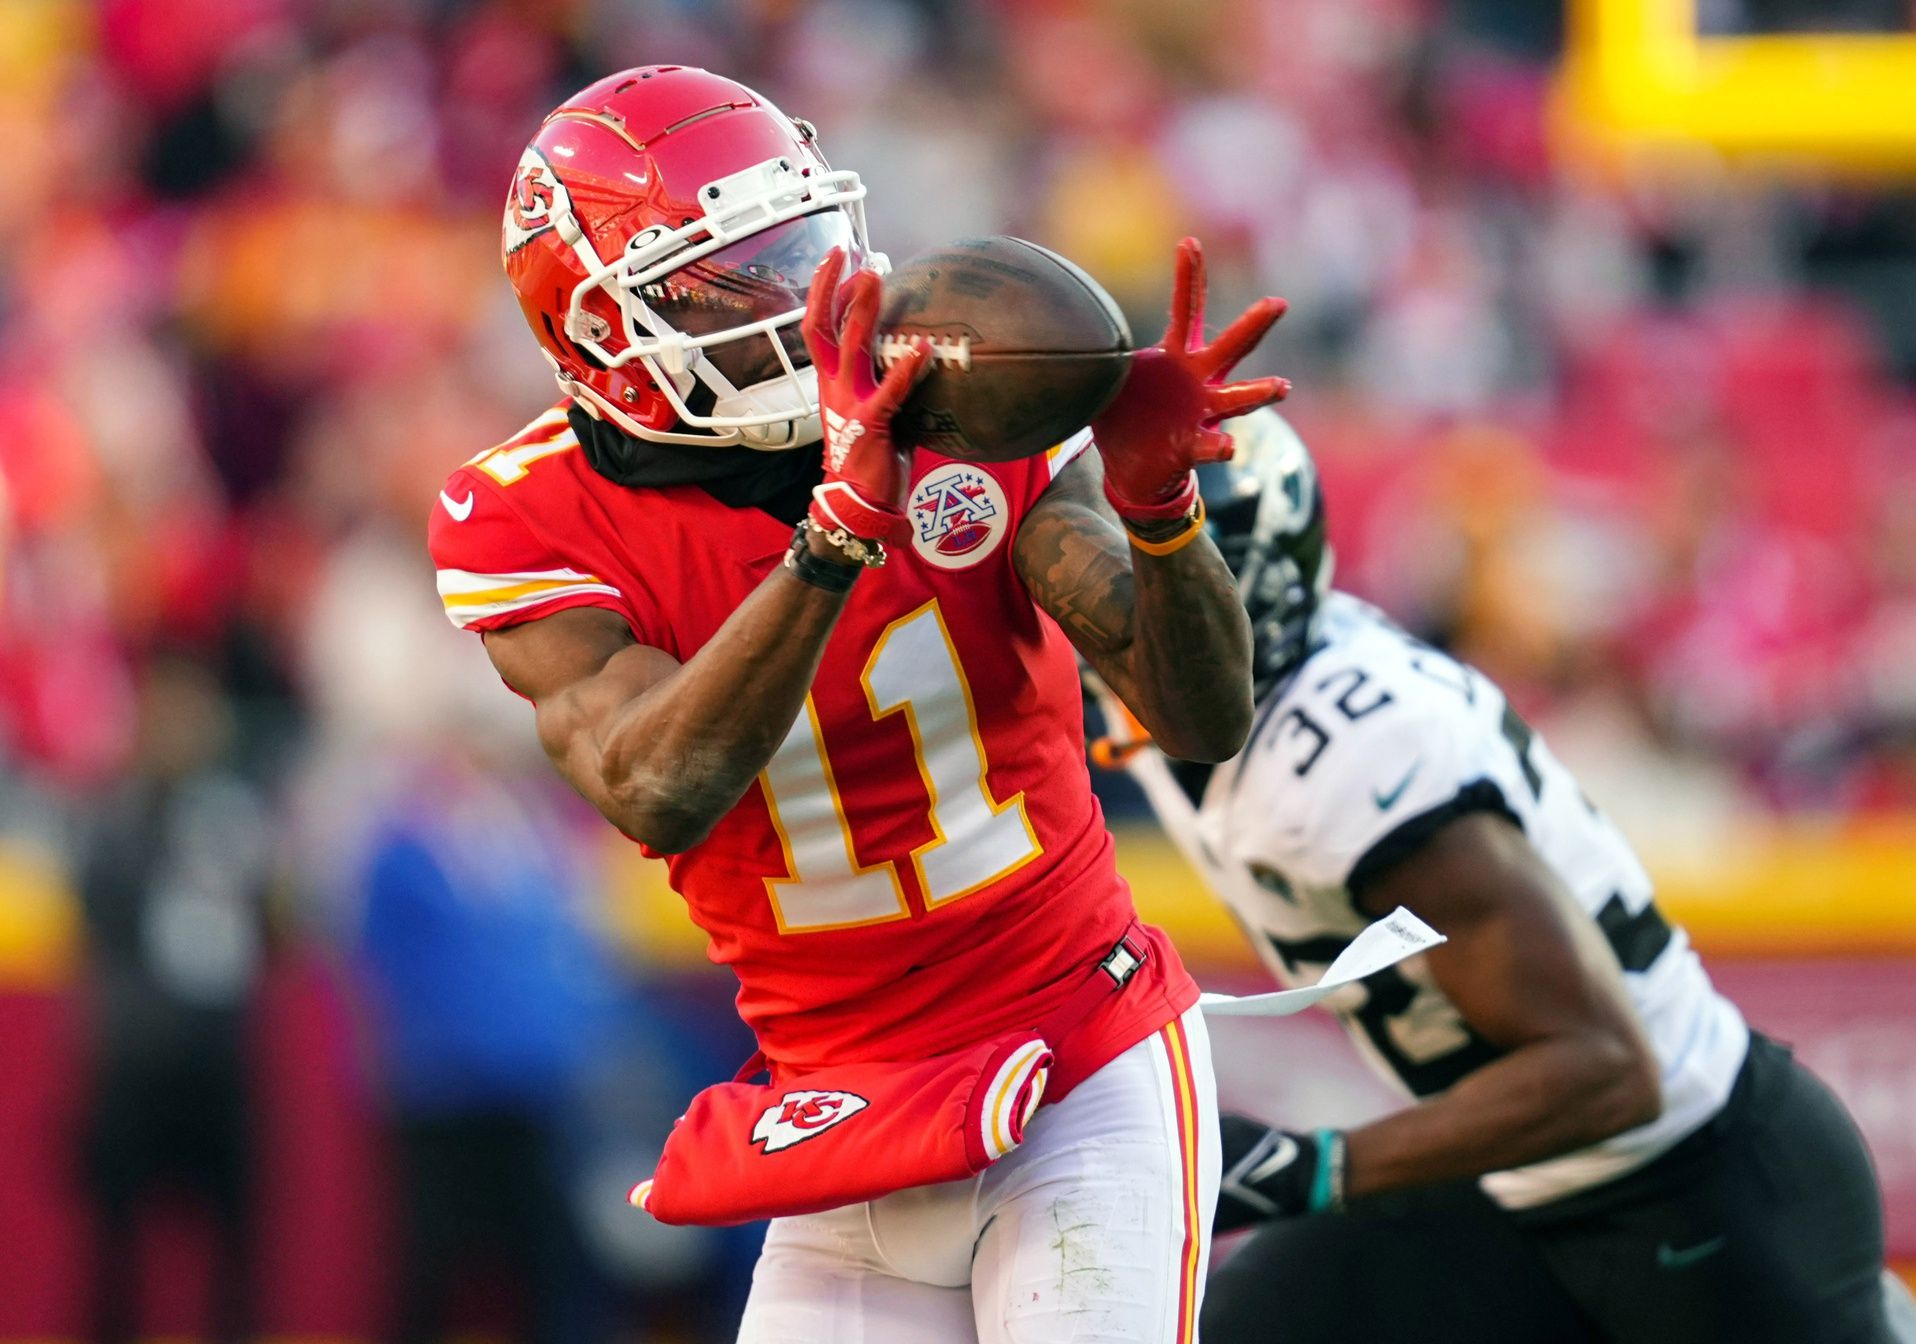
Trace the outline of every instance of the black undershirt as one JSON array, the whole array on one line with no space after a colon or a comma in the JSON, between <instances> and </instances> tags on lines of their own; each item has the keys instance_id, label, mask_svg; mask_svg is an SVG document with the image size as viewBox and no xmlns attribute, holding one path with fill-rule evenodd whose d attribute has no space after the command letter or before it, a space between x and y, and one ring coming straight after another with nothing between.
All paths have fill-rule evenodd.
<instances>
[{"instance_id":1,"label":"black undershirt","mask_svg":"<svg viewBox=\"0 0 1916 1344\"><path fill-rule=\"evenodd\" d=\"M814 488L823 479L822 446L815 444L799 449L764 451L739 446L715 447L669 445L635 439L608 423L591 417L576 405L568 409L568 420L592 467L606 478L621 486L650 488L694 484L730 508L755 508L795 526L807 513Z\"/></svg>"}]
</instances>

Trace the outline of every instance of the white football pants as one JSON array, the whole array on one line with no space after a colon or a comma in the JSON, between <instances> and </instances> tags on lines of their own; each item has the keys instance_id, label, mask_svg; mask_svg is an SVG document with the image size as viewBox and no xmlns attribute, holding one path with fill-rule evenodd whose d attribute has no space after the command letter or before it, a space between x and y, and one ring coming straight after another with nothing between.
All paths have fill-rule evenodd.
<instances>
[{"instance_id":1,"label":"white football pants","mask_svg":"<svg viewBox=\"0 0 1916 1344\"><path fill-rule=\"evenodd\" d=\"M771 1222L741 1326L739 1344L1190 1344L1195 1340L1221 1163L1208 1035L1195 1008L1177 1022L1139 1043L1034 1117L1019 1148L973 1179L900 1191L870 1203Z\"/></svg>"}]
</instances>

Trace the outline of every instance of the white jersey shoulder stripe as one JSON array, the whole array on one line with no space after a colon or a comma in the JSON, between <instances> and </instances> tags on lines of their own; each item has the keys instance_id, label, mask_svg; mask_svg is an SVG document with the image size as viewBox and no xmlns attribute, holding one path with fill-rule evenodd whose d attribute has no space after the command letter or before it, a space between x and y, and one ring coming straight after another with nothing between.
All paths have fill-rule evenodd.
<instances>
[{"instance_id":1,"label":"white jersey shoulder stripe","mask_svg":"<svg viewBox=\"0 0 1916 1344\"><path fill-rule=\"evenodd\" d=\"M449 620L460 629L477 620L526 609L563 597L588 594L619 596L619 590L595 576L567 568L499 574L478 573L450 568L437 570L437 584Z\"/></svg>"},{"instance_id":2,"label":"white jersey shoulder stripe","mask_svg":"<svg viewBox=\"0 0 1916 1344\"><path fill-rule=\"evenodd\" d=\"M604 582L598 576L563 567L551 569L513 572L476 572L453 568L437 569L437 588L442 597L467 596L519 585L561 583L581 583L596 584Z\"/></svg>"}]
</instances>

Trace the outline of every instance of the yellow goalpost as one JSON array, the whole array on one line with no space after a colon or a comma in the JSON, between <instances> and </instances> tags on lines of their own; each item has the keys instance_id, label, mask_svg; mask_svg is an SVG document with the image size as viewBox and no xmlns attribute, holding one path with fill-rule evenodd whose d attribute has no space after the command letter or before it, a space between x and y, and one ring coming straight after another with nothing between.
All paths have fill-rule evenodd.
<instances>
[{"instance_id":1,"label":"yellow goalpost","mask_svg":"<svg viewBox=\"0 0 1916 1344\"><path fill-rule=\"evenodd\" d=\"M1901 176L1916 172L1916 33L1704 36L1697 29L1695 0L1571 0L1565 60L1555 86L1553 130L1560 148L1571 158L1610 171L1664 171L1697 166L1699 154L1742 167Z\"/></svg>"}]
</instances>

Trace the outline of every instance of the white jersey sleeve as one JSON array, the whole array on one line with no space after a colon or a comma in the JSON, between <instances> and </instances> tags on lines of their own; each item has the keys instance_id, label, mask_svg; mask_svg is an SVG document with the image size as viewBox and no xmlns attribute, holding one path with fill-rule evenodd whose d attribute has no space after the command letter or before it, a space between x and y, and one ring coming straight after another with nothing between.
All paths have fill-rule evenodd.
<instances>
[{"instance_id":1,"label":"white jersey sleeve","mask_svg":"<svg viewBox=\"0 0 1916 1344\"><path fill-rule=\"evenodd\" d=\"M1461 692L1438 679L1456 680L1457 665L1432 656L1432 673L1421 675L1413 669L1414 650L1407 647L1392 664L1364 666L1332 649L1307 663L1284 693L1266 703L1245 754L1206 801L1214 847L1253 869L1316 889L1358 889L1446 822L1469 811L1496 810L1520 821L1517 804L1507 800L1509 745L1478 730Z\"/></svg>"}]
</instances>

